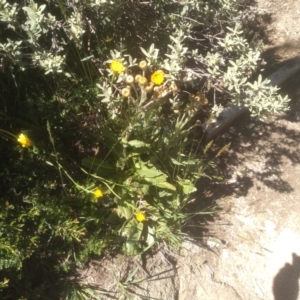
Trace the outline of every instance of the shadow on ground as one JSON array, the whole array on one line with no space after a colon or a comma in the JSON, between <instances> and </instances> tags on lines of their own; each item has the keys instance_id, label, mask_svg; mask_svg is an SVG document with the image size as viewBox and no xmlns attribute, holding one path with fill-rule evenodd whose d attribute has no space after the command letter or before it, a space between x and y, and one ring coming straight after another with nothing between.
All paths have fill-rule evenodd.
<instances>
[{"instance_id":1,"label":"shadow on ground","mask_svg":"<svg viewBox=\"0 0 300 300\"><path fill-rule=\"evenodd\" d=\"M300 257L293 253L293 259L292 264L285 263L285 265L278 273L275 277L273 283L273 292L275 300L297 300L299 292L299 288L300 268Z\"/></svg>"},{"instance_id":2,"label":"shadow on ground","mask_svg":"<svg viewBox=\"0 0 300 300\"><path fill-rule=\"evenodd\" d=\"M226 144L231 143L229 150L215 160L215 168L211 170L212 175L221 175L222 180L218 181L213 179L205 178L200 179L197 186L198 190L198 195L194 196L197 200L188 207L189 212L201 211L204 213L194 218L190 225L196 227L187 231L195 237L202 238L208 235L206 228L206 224L214 221L215 216L208 213L215 212L218 208L215 201L229 197L246 197L255 184L256 191L260 194L260 190L269 189L284 194L288 194L293 192L293 188L290 183L290 178L286 179L283 171L287 172L287 168L300 164L300 154L297 147L299 142L299 133L296 129L298 122L294 120L293 112L289 112L278 116L274 116L264 122L251 118L249 115L236 122L221 136L217 137L210 155L212 159L220 149ZM285 126L287 122L295 126L295 130L289 126Z\"/></svg>"}]
</instances>

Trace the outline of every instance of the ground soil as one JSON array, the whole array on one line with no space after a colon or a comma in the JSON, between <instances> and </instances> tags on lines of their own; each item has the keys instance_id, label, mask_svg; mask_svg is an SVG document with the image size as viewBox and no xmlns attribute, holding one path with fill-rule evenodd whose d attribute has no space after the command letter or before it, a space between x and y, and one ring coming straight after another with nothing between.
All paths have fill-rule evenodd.
<instances>
[{"instance_id":1,"label":"ground soil","mask_svg":"<svg viewBox=\"0 0 300 300\"><path fill-rule=\"evenodd\" d=\"M204 203L218 206L219 212L212 217L205 219L205 227L209 229L204 233L202 229L203 221L193 220L194 229L193 234L202 237L198 243L192 240L185 242L182 249L171 253L163 246L153 255L147 254L144 261L121 256L103 261L91 261L90 266L81 273L80 281L103 290L103 299L123 299L196 300L251 300L255 299L276 300L300 300L299 289L300 266L300 90L300 72L286 81L282 87L282 93L290 95L292 111L271 117L263 123L248 117L236 123L216 141L216 148L231 142L230 150L223 154L216 162L218 172L222 174L223 180L212 185L204 183L201 188L205 199ZM258 0L255 5L260 10L265 42L264 57L267 63L263 76L268 76L280 66L300 54L300 0ZM137 285L129 280L124 284L129 275L136 270L134 279L146 278Z\"/></svg>"}]
</instances>

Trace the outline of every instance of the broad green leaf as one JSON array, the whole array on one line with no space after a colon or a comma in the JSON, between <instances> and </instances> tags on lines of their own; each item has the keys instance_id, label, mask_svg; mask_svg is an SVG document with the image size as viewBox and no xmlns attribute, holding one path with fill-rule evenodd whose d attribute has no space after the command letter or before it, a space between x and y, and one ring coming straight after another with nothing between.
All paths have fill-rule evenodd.
<instances>
[{"instance_id":1,"label":"broad green leaf","mask_svg":"<svg viewBox=\"0 0 300 300\"><path fill-rule=\"evenodd\" d=\"M118 206L116 210L117 214L121 217L125 217L126 220L130 219L132 217L133 213L133 208L130 207Z\"/></svg>"},{"instance_id":2,"label":"broad green leaf","mask_svg":"<svg viewBox=\"0 0 300 300\"><path fill-rule=\"evenodd\" d=\"M128 239L131 241L136 242L138 242L139 241L142 233L144 224L141 222L140 222L136 225L138 226L133 227L132 234L131 233Z\"/></svg>"},{"instance_id":3,"label":"broad green leaf","mask_svg":"<svg viewBox=\"0 0 300 300\"><path fill-rule=\"evenodd\" d=\"M136 169L136 173L140 176L147 181L152 183L152 184L156 185L159 183L161 183L167 181L167 176L163 173L154 167L155 166L148 167L144 164L137 164L135 165L139 167Z\"/></svg>"},{"instance_id":4,"label":"broad green leaf","mask_svg":"<svg viewBox=\"0 0 300 300\"><path fill-rule=\"evenodd\" d=\"M188 195L196 191L197 191L197 189L191 181L186 179L187 180L183 180L178 182L181 186L183 190L183 193L186 195Z\"/></svg>"},{"instance_id":5,"label":"broad green leaf","mask_svg":"<svg viewBox=\"0 0 300 300\"><path fill-rule=\"evenodd\" d=\"M149 185L145 184L143 184L141 190L141 191L143 194L144 195L148 195L149 191Z\"/></svg>"},{"instance_id":6,"label":"broad green leaf","mask_svg":"<svg viewBox=\"0 0 300 300\"><path fill-rule=\"evenodd\" d=\"M143 227L143 223L138 223L135 219L131 219L126 225L124 229L127 234L128 237L126 243L126 248L129 253L133 253L136 249L136 244L139 240L142 233Z\"/></svg>"},{"instance_id":7,"label":"broad green leaf","mask_svg":"<svg viewBox=\"0 0 300 300\"><path fill-rule=\"evenodd\" d=\"M135 252L136 248L136 247L135 243L131 242L132 241L127 241L126 244L126 249L128 254L133 254Z\"/></svg>"}]
</instances>

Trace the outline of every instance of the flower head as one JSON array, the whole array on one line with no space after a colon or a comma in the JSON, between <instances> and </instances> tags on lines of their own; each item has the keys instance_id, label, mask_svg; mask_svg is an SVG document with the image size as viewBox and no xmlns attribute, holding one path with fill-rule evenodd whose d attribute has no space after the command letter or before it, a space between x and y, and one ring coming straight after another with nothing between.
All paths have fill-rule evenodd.
<instances>
[{"instance_id":1,"label":"flower head","mask_svg":"<svg viewBox=\"0 0 300 300\"><path fill-rule=\"evenodd\" d=\"M198 120L196 120L195 125L197 126L201 126L201 122L198 118Z\"/></svg>"},{"instance_id":2,"label":"flower head","mask_svg":"<svg viewBox=\"0 0 300 300\"><path fill-rule=\"evenodd\" d=\"M130 88L126 87L127 88L123 88L121 92L122 96L124 97L128 97L130 94L131 93Z\"/></svg>"},{"instance_id":3,"label":"flower head","mask_svg":"<svg viewBox=\"0 0 300 300\"><path fill-rule=\"evenodd\" d=\"M151 79L152 83L154 83L156 85L161 85L163 83L164 79L164 75L165 75L163 71L162 70L158 70L156 71L151 75Z\"/></svg>"},{"instance_id":4,"label":"flower head","mask_svg":"<svg viewBox=\"0 0 300 300\"><path fill-rule=\"evenodd\" d=\"M23 147L27 147L31 146L32 142L31 141L25 134L21 133L18 138L17 140L22 146Z\"/></svg>"},{"instance_id":5,"label":"flower head","mask_svg":"<svg viewBox=\"0 0 300 300\"><path fill-rule=\"evenodd\" d=\"M138 83L140 79L142 76L143 75L137 74L135 77L135 82L137 82Z\"/></svg>"},{"instance_id":6,"label":"flower head","mask_svg":"<svg viewBox=\"0 0 300 300\"><path fill-rule=\"evenodd\" d=\"M93 193L96 198L102 198L103 197L103 193L99 188L97 189L93 192Z\"/></svg>"},{"instance_id":7,"label":"flower head","mask_svg":"<svg viewBox=\"0 0 300 300\"><path fill-rule=\"evenodd\" d=\"M133 83L134 79L132 75L128 75L125 80L127 81L125 82L129 84Z\"/></svg>"},{"instance_id":8,"label":"flower head","mask_svg":"<svg viewBox=\"0 0 300 300\"><path fill-rule=\"evenodd\" d=\"M136 218L138 222L142 222L147 220L146 216L143 212L139 211L136 213Z\"/></svg>"},{"instance_id":9,"label":"flower head","mask_svg":"<svg viewBox=\"0 0 300 300\"><path fill-rule=\"evenodd\" d=\"M117 60L113 60L110 64L110 67L111 71L112 71L117 74L118 74L122 73L125 69L125 67L121 61Z\"/></svg>"},{"instance_id":10,"label":"flower head","mask_svg":"<svg viewBox=\"0 0 300 300\"><path fill-rule=\"evenodd\" d=\"M145 70L147 67L147 62L144 60L143 60L139 63L139 67L143 70Z\"/></svg>"},{"instance_id":11,"label":"flower head","mask_svg":"<svg viewBox=\"0 0 300 300\"><path fill-rule=\"evenodd\" d=\"M206 105L208 102L207 98L205 96L202 92L198 92L194 95L195 94L191 94L189 95L189 99L191 102L198 103L200 105Z\"/></svg>"},{"instance_id":12,"label":"flower head","mask_svg":"<svg viewBox=\"0 0 300 300\"><path fill-rule=\"evenodd\" d=\"M139 84L145 86L148 82L146 77L142 76L139 78Z\"/></svg>"}]
</instances>

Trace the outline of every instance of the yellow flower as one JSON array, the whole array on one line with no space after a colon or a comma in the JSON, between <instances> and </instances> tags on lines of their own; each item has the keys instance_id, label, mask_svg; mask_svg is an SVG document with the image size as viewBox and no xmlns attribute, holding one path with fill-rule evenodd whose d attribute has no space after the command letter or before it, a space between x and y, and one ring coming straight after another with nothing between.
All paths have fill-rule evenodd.
<instances>
[{"instance_id":1,"label":"yellow flower","mask_svg":"<svg viewBox=\"0 0 300 300\"><path fill-rule=\"evenodd\" d=\"M128 75L126 78L126 82L129 84L133 83L134 79L132 75Z\"/></svg>"},{"instance_id":2,"label":"yellow flower","mask_svg":"<svg viewBox=\"0 0 300 300\"><path fill-rule=\"evenodd\" d=\"M121 92L122 96L124 97L128 97L130 94L131 93L130 88L126 87L127 88L123 88Z\"/></svg>"},{"instance_id":3,"label":"yellow flower","mask_svg":"<svg viewBox=\"0 0 300 300\"><path fill-rule=\"evenodd\" d=\"M122 73L125 69L125 67L122 62L118 60L115 60L110 63L110 67L111 71L112 71L117 74L118 74Z\"/></svg>"},{"instance_id":4,"label":"yellow flower","mask_svg":"<svg viewBox=\"0 0 300 300\"><path fill-rule=\"evenodd\" d=\"M17 140L22 146L23 147L27 147L31 146L32 142L31 141L27 136L22 133L23 134L20 134Z\"/></svg>"},{"instance_id":5,"label":"yellow flower","mask_svg":"<svg viewBox=\"0 0 300 300\"><path fill-rule=\"evenodd\" d=\"M143 70L147 68L147 62L144 60L139 63L139 67Z\"/></svg>"},{"instance_id":6,"label":"yellow flower","mask_svg":"<svg viewBox=\"0 0 300 300\"><path fill-rule=\"evenodd\" d=\"M93 193L96 198L102 198L103 197L103 193L99 188L97 189L93 192Z\"/></svg>"},{"instance_id":7,"label":"yellow flower","mask_svg":"<svg viewBox=\"0 0 300 300\"><path fill-rule=\"evenodd\" d=\"M151 76L151 81L156 85L161 85L163 83L164 79L164 75L165 75L163 71L162 70L158 70L154 72Z\"/></svg>"},{"instance_id":8,"label":"yellow flower","mask_svg":"<svg viewBox=\"0 0 300 300\"><path fill-rule=\"evenodd\" d=\"M138 222L142 222L146 220L147 220L146 216L143 212L139 211L136 213L136 218Z\"/></svg>"},{"instance_id":9,"label":"yellow flower","mask_svg":"<svg viewBox=\"0 0 300 300\"><path fill-rule=\"evenodd\" d=\"M143 85L144 87L147 83L148 82L146 77L142 76L139 78L139 84Z\"/></svg>"}]
</instances>

